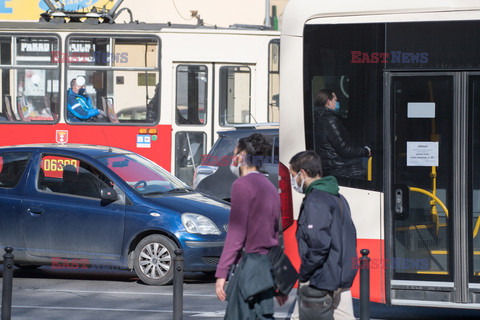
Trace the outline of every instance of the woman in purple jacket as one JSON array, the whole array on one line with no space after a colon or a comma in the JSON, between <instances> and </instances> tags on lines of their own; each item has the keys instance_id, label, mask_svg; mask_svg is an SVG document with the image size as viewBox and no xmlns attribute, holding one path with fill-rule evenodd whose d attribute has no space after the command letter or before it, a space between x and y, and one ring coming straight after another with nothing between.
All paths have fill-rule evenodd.
<instances>
[{"instance_id":1,"label":"woman in purple jacket","mask_svg":"<svg viewBox=\"0 0 480 320\"><path fill-rule=\"evenodd\" d=\"M266 255L271 247L276 246L278 242L278 223L280 215L280 199L276 188L259 170L264 162L268 161L271 145L265 136L255 133L248 137L240 139L234 150L234 155L231 167L232 173L239 177L232 185L231 200L231 210L227 235L224 247L216 272L216 294L221 301L227 300L231 303L224 289L227 277L232 266L236 265L242 256L242 252ZM280 304L285 303L285 298L277 298ZM273 306L273 288L270 297ZM227 305L227 319L229 310Z\"/></svg>"}]
</instances>

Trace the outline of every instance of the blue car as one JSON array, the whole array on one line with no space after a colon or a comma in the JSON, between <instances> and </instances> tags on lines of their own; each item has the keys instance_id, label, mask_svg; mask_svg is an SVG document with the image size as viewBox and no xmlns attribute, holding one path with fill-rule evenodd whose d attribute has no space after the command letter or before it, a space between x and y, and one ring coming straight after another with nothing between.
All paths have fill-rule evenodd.
<instances>
[{"instance_id":1,"label":"blue car","mask_svg":"<svg viewBox=\"0 0 480 320\"><path fill-rule=\"evenodd\" d=\"M134 271L145 284L160 285L171 283L173 276L173 259L175 249L183 249L186 271L196 271L211 272L215 271L225 240L230 208L228 203L195 192L178 179L151 161L137 154L126 150L104 146L78 145L37 144L0 148L0 248L10 246L14 248L15 264L24 267L51 265L53 269L84 269L92 266L107 265Z\"/></svg>"}]
</instances>

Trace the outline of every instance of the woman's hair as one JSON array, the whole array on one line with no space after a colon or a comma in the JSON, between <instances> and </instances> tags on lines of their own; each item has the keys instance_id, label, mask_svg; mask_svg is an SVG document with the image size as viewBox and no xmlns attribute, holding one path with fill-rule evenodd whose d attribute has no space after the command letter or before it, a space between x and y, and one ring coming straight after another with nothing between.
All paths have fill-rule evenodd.
<instances>
[{"instance_id":1,"label":"woman's hair","mask_svg":"<svg viewBox=\"0 0 480 320\"><path fill-rule=\"evenodd\" d=\"M269 137L258 133L254 133L247 137L239 139L237 146L237 152L239 153L243 151L247 154L246 162L248 166L253 166L258 169L263 166L263 163L267 162L271 162L270 156L272 147Z\"/></svg>"},{"instance_id":2,"label":"woman's hair","mask_svg":"<svg viewBox=\"0 0 480 320\"><path fill-rule=\"evenodd\" d=\"M333 98L334 91L333 91L329 89L322 89L316 94L314 102L315 106L325 106L328 100L334 99Z\"/></svg>"},{"instance_id":3,"label":"woman's hair","mask_svg":"<svg viewBox=\"0 0 480 320\"><path fill-rule=\"evenodd\" d=\"M291 158L290 162L291 168L298 173L301 169L305 170L306 174L310 177L314 177L318 176L323 177L322 165L320 156L313 151L304 151L298 153Z\"/></svg>"}]
</instances>

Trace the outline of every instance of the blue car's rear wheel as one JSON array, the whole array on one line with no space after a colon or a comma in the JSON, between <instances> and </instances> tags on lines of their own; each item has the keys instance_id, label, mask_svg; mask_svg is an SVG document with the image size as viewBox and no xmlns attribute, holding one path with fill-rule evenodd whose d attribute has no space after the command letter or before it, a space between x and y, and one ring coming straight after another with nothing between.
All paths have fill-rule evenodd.
<instances>
[{"instance_id":1,"label":"blue car's rear wheel","mask_svg":"<svg viewBox=\"0 0 480 320\"><path fill-rule=\"evenodd\" d=\"M134 253L134 269L139 278L145 283L151 285L164 285L172 283L174 273L173 266L174 251L179 247L169 238L161 235L151 235L146 237L138 243Z\"/></svg>"}]
</instances>

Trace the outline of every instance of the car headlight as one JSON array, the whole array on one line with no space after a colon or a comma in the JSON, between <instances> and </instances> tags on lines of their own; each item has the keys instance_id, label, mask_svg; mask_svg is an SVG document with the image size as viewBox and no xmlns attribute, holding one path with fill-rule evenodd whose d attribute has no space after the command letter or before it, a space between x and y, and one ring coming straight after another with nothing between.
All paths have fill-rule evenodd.
<instances>
[{"instance_id":1,"label":"car headlight","mask_svg":"<svg viewBox=\"0 0 480 320\"><path fill-rule=\"evenodd\" d=\"M189 213L183 213L181 217L182 223L187 231L187 232L191 233L202 234L207 234L220 235L221 233L215 224L208 218L204 216L199 214Z\"/></svg>"}]
</instances>

